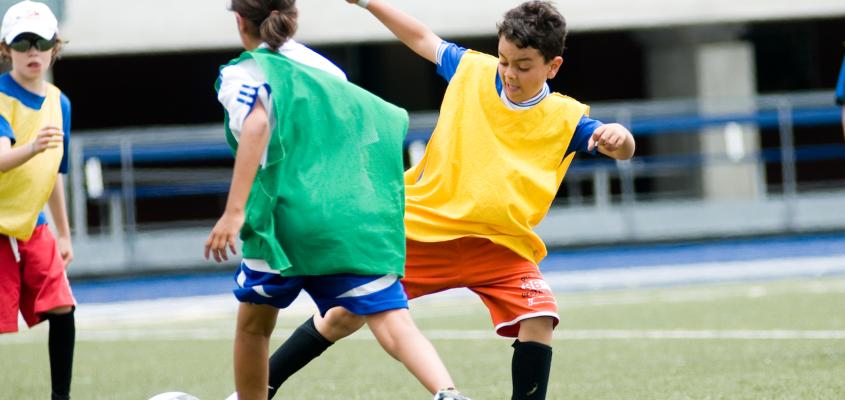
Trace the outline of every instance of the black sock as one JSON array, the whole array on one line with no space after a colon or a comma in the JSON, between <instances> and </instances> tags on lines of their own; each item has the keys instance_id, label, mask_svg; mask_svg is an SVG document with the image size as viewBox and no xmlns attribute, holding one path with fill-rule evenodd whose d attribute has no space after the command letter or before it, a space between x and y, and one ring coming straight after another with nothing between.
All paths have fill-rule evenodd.
<instances>
[{"instance_id":1,"label":"black sock","mask_svg":"<svg viewBox=\"0 0 845 400\"><path fill-rule=\"evenodd\" d=\"M70 392L75 339L75 324L74 311L64 314L50 314L46 318L49 322L49 328L48 349L50 364L52 391L52 400L66 400L70 399Z\"/></svg>"},{"instance_id":2,"label":"black sock","mask_svg":"<svg viewBox=\"0 0 845 400\"><path fill-rule=\"evenodd\" d=\"M540 400L545 399L549 380L552 356L552 348L544 344L533 342L521 342L517 339L512 346L514 350L512 361L512 375L513 393L512 400Z\"/></svg>"},{"instance_id":3,"label":"black sock","mask_svg":"<svg viewBox=\"0 0 845 400\"><path fill-rule=\"evenodd\" d=\"M324 352L332 343L321 335L316 328L312 317L296 329L290 337L274 352L269 361L269 394L268 399L272 399L282 383L312 360Z\"/></svg>"}]
</instances>

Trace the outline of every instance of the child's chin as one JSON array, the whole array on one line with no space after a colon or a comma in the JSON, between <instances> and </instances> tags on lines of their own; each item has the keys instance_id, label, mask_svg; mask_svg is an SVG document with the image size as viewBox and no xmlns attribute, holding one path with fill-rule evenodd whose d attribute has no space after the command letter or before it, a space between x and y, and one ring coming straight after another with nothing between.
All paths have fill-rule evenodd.
<instances>
[{"instance_id":1,"label":"child's chin","mask_svg":"<svg viewBox=\"0 0 845 400\"><path fill-rule=\"evenodd\" d=\"M522 96L522 92L517 91L508 96L515 103L522 103L530 99Z\"/></svg>"}]
</instances>

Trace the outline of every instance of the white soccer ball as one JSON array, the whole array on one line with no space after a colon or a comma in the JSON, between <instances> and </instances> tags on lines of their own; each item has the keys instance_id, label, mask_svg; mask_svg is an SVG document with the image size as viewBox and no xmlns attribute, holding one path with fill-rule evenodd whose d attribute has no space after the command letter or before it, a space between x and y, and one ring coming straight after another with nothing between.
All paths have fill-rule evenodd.
<instances>
[{"instance_id":1,"label":"white soccer ball","mask_svg":"<svg viewBox=\"0 0 845 400\"><path fill-rule=\"evenodd\" d=\"M168 392L164 393L158 394L148 400L199 400L198 398L192 395L186 393L180 392Z\"/></svg>"}]
</instances>

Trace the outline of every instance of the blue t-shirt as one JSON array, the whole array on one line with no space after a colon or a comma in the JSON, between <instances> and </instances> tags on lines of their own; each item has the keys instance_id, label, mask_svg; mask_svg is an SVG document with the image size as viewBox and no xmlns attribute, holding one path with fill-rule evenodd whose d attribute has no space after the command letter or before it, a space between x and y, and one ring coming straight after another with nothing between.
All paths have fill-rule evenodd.
<instances>
[{"instance_id":1,"label":"blue t-shirt","mask_svg":"<svg viewBox=\"0 0 845 400\"><path fill-rule=\"evenodd\" d=\"M845 57L843 57L843 61L840 72L836 89L836 102L841 105L845 105Z\"/></svg>"},{"instance_id":2,"label":"blue t-shirt","mask_svg":"<svg viewBox=\"0 0 845 400\"><path fill-rule=\"evenodd\" d=\"M0 92L19 100L23 106L36 110L40 110L46 97L31 93L14 80L8 72L0 76ZM69 99L62 93L60 98L63 120L62 124L63 134L63 156L59 168L59 173L67 174L68 168L68 158L71 112ZM12 144L16 143L15 136L10 123L0 115L0 137L8 137ZM48 223L45 214L42 212L38 215L37 225Z\"/></svg>"},{"instance_id":3,"label":"blue t-shirt","mask_svg":"<svg viewBox=\"0 0 845 400\"><path fill-rule=\"evenodd\" d=\"M437 73L449 82L455 74L462 57L467 50L453 43L443 41L438 48L436 56ZM593 131L604 124L600 121L592 119L584 115L580 119L566 153L568 155L573 152L587 152L595 155L595 150L592 151L588 150L588 144ZM537 104L550 93L547 83L544 86L540 93L525 102L517 103L511 103L518 108L529 108ZM496 73L495 82L497 93L501 94L503 87L500 76Z\"/></svg>"}]
</instances>

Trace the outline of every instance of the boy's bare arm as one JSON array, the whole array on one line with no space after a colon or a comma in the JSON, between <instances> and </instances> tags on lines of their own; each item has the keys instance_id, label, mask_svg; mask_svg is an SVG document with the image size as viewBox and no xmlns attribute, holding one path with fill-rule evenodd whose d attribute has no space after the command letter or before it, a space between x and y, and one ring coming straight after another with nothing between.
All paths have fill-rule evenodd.
<instances>
[{"instance_id":1,"label":"boy's bare arm","mask_svg":"<svg viewBox=\"0 0 845 400\"><path fill-rule=\"evenodd\" d=\"M244 121L236 154L232 180L224 214L220 218L207 239L204 253L207 260L211 254L217 262L228 260L227 246L232 253L236 254L236 240L245 219L245 207L264 152L269 140L269 129L267 112L262 103L258 101L253 109Z\"/></svg>"},{"instance_id":2,"label":"boy's bare arm","mask_svg":"<svg viewBox=\"0 0 845 400\"><path fill-rule=\"evenodd\" d=\"M53 222L58 234L57 241L58 249L66 267L72 261L73 257L73 253L65 197L65 187L62 174L58 174L56 180L53 190L48 200L48 206L49 206Z\"/></svg>"},{"instance_id":3,"label":"boy's bare arm","mask_svg":"<svg viewBox=\"0 0 845 400\"><path fill-rule=\"evenodd\" d=\"M443 40L433 32L425 25L416 19L391 5L381 0L370 0L366 2L366 8L396 36L401 41L414 52L431 62L436 63L436 55L438 47ZM360 2L354 0L345 0L352 5Z\"/></svg>"},{"instance_id":4,"label":"boy's bare arm","mask_svg":"<svg viewBox=\"0 0 845 400\"><path fill-rule=\"evenodd\" d=\"M35 140L28 145L11 148L11 140L7 137L0 137L0 172L5 172L24 164L36 155L48 149L60 146L63 140L63 133L59 128L53 127L45 127L39 133Z\"/></svg>"},{"instance_id":5,"label":"boy's bare arm","mask_svg":"<svg viewBox=\"0 0 845 400\"><path fill-rule=\"evenodd\" d=\"M626 160L631 158L635 151L635 142L633 136L628 129L619 124L613 123L611 124L605 124L597 128L593 133L588 142L588 150L592 151L594 148L598 147L599 152L615 159L620 160Z\"/></svg>"}]
</instances>

